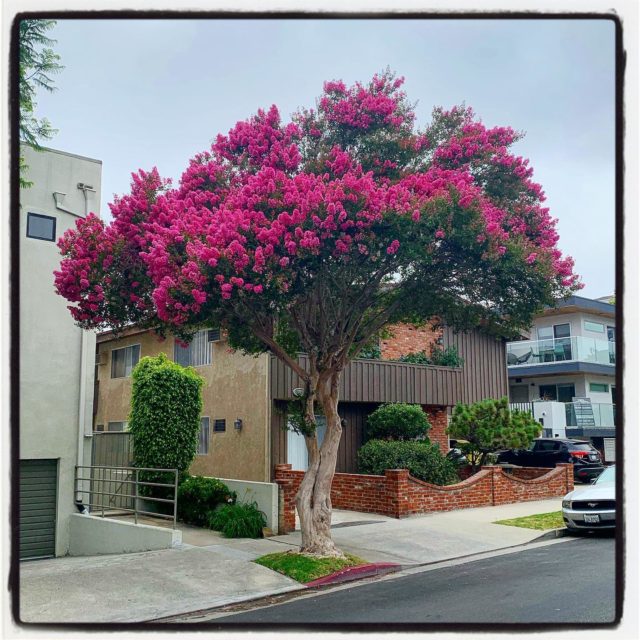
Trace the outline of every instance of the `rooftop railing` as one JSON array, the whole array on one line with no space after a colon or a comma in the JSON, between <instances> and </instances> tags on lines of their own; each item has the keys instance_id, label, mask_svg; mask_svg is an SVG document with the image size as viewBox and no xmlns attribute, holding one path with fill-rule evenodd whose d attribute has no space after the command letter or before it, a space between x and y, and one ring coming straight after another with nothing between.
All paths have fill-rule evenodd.
<instances>
[{"instance_id":1,"label":"rooftop railing","mask_svg":"<svg viewBox=\"0 0 640 640\"><path fill-rule=\"evenodd\" d=\"M507 344L507 363L509 367L545 364L558 362L577 361L608 365L615 364L615 342L590 338L581 336L530 341L523 341L511 342Z\"/></svg>"}]
</instances>

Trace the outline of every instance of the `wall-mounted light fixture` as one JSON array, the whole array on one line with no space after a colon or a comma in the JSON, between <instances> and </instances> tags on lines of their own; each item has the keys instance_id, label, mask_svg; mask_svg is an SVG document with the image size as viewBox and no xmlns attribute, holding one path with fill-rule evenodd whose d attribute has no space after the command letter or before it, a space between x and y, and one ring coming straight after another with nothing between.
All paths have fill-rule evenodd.
<instances>
[{"instance_id":1,"label":"wall-mounted light fixture","mask_svg":"<svg viewBox=\"0 0 640 640\"><path fill-rule=\"evenodd\" d=\"M234 422L234 428L239 431L242 430L243 424L243 422L241 418L237 418Z\"/></svg>"}]
</instances>

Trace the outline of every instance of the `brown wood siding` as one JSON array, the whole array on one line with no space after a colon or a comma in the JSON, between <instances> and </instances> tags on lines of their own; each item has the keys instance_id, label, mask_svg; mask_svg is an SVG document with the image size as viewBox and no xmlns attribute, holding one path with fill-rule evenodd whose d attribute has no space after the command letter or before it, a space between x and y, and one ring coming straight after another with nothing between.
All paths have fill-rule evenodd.
<instances>
[{"instance_id":1,"label":"brown wood siding","mask_svg":"<svg viewBox=\"0 0 640 640\"><path fill-rule=\"evenodd\" d=\"M459 402L469 403L489 397L499 398L508 395L508 383L504 342L476 331L465 333L456 333L445 327L443 338L444 346L456 346L464 361L464 366L460 368L434 367L387 361L369 360L354 360L345 370L340 384L339 397L344 402L380 403L385 402L405 402L426 405L452 406ZM298 376L276 358L271 356L271 395L273 399L283 400L292 398L292 392L294 388L303 386ZM307 357L301 354L299 361L303 366L307 366Z\"/></svg>"},{"instance_id":2,"label":"brown wood siding","mask_svg":"<svg viewBox=\"0 0 640 640\"><path fill-rule=\"evenodd\" d=\"M372 403L339 403L339 414L346 421L346 425L343 429L337 457L336 471L342 473L357 473L357 451L363 443L367 416L379 405ZM286 422L286 403L279 401L274 401L274 405L271 429L271 472L273 481L275 464L287 463L287 432L285 428Z\"/></svg>"},{"instance_id":3,"label":"brown wood siding","mask_svg":"<svg viewBox=\"0 0 640 640\"><path fill-rule=\"evenodd\" d=\"M505 351L505 341L476 331L457 333L446 327L443 334L443 346L456 346L464 361L459 382L460 386L456 389L457 393L451 404L458 402L470 403L490 397L497 398L508 396L508 378Z\"/></svg>"}]
</instances>

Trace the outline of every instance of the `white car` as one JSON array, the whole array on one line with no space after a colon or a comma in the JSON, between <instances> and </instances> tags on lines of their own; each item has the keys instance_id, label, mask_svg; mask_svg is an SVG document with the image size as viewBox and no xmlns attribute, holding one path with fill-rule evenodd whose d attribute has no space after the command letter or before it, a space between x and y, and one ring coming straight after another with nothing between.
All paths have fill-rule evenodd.
<instances>
[{"instance_id":1,"label":"white car","mask_svg":"<svg viewBox=\"0 0 640 640\"><path fill-rule=\"evenodd\" d=\"M577 489L567 494L562 501L562 512L565 525L570 530L608 529L615 528L615 464L605 469L590 487Z\"/></svg>"}]
</instances>

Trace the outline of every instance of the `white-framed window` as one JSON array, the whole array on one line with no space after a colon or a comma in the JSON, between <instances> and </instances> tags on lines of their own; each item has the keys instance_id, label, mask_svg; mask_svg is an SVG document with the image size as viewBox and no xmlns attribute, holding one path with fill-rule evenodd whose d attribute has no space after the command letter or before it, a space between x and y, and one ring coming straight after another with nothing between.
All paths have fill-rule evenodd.
<instances>
[{"instance_id":1,"label":"white-framed window","mask_svg":"<svg viewBox=\"0 0 640 640\"><path fill-rule=\"evenodd\" d=\"M128 431L128 421L110 421L107 425L107 431L113 432Z\"/></svg>"},{"instance_id":2,"label":"white-framed window","mask_svg":"<svg viewBox=\"0 0 640 640\"><path fill-rule=\"evenodd\" d=\"M603 323L599 323L591 321L585 320L584 323L584 329L591 332L604 334L605 330L605 326Z\"/></svg>"},{"instance_id":3,"label":"white-framed window","mask_svg":"<svg viewBox=\"0 0 640 640\"><path fill-rule=\"evenodd\" d=\"M211 344L208 338L208 330L197 331L189 345L183 347L176 338L174 348L174 361L183 366L192 366L197 367L211 364Z\"/></svg>"},{"instance_id":4,"label":"white-framed window","mask_svg":"<svg viewBox=\"0 0 640 640\"><path fill-rule=\"evenodd\" d=\"M197 455L207 455L209 452L210 430L210 417L201 417L200 426L200 430L199 434L198 443Z\"/></svg>"},{"instance_id":5,"label":"white-framed window","mask_svg":"<svg viewBox=\"0 0 640 640\"><path fill-rule=\"evenodd\" d=\"M133 369L140 359L140 344L136 344L127 347L111 350L111 378L116 378L129 377Z\"/></svg>"}]
</instances>

